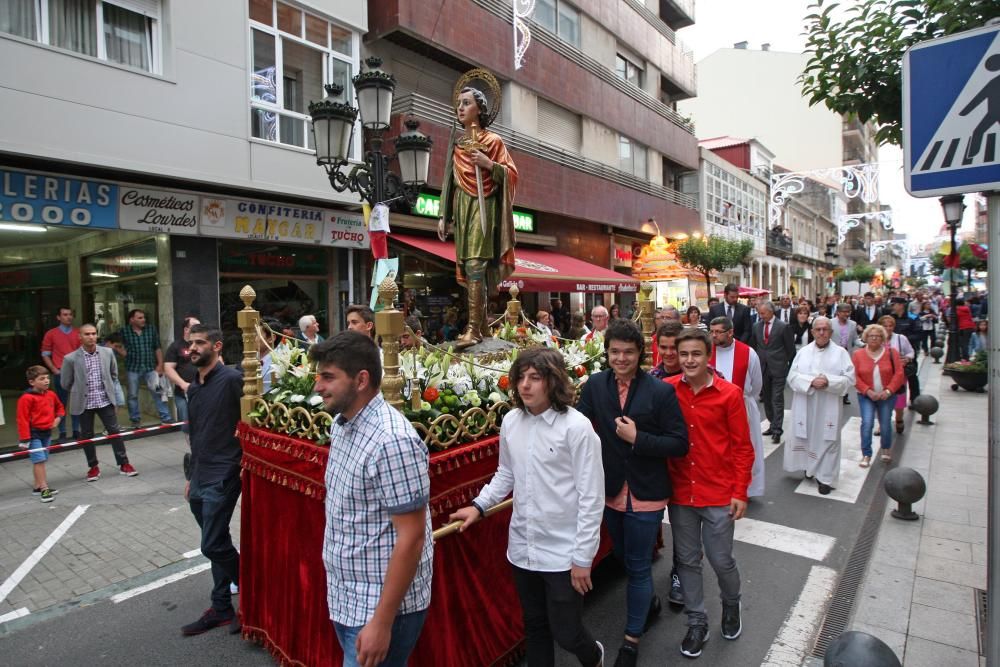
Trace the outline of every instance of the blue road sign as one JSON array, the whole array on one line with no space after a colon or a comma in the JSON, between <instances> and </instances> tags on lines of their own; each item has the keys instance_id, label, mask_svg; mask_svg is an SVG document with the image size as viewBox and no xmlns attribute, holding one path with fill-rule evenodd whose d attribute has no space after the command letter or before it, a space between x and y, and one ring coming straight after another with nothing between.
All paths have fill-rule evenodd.
<instances>
[{"instance_id":1,"label":"blue road sign","mask_svg":"<svg viewBox=\"0 0 1000 667\"><path fill-rule=\"evenodd\" d=\"M905 185L910 194L917 197L929 197L947 194L1000 190L1000 26L995 25L917 44L905 52L903 60L903 132Z\"/></svg>"}]
</instances>

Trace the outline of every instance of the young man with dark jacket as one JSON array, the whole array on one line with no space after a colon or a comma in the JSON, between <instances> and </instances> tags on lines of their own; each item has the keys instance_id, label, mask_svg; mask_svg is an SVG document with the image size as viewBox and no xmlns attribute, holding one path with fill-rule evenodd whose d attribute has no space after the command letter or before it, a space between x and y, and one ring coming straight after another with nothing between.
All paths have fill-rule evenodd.
<instances>
[{"instance_id":1,"label":"young man with dark jacket","mask_svg":"<svg viewBox=\"0 0 1000 667\"><path fill-rule=\"evenodd\" d=\"M653 549L660 532L665 508L672 491L666 463L669 457L684 457L688 451L688 434L673 386L638 370L644 347L643 336L635 324L626 320L616 320L605 330L604 341L609 368L590 377L583 388L577 409L591 419L602 442L602 457L605 474L605 522L612 540L616 556L624 563L628 580L626 597L627 617L624 642L615 663L616 667L630 667L636 664L639 640L651 620L659 613L660 603L654 592L651 571Z\"/></svg>"}]
</instances>

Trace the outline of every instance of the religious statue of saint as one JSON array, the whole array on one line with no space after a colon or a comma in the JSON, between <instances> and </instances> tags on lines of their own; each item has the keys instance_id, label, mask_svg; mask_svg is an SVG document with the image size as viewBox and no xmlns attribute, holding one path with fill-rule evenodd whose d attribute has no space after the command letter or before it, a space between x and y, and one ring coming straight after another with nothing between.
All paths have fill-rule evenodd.
<instances>
[{"instance_id":1,"label":"religious statue of saint","mask_svg":"<svg viewBox=\"0 0 1000 667\"><path fill-rule=\"evenodd\" d=\"M481 341L489 332L486 310L487 294L497 294L499 284L513 272L515 237L512 208L517 178L517 169L502 139L486 129L495 117L500 99L499 85L491 74L482 70L474 70L463 76L456 88L455 102L457 120L464 130L459 137L453 132L447 155L441 201L441 217L438 224L439 239L444 240L451 229L455 237L457 281L467 289L468 325L456 342L460 349ZM491 99L480 89L463 83L482 79L493 94Z\"/></svg>"}]
</instances>

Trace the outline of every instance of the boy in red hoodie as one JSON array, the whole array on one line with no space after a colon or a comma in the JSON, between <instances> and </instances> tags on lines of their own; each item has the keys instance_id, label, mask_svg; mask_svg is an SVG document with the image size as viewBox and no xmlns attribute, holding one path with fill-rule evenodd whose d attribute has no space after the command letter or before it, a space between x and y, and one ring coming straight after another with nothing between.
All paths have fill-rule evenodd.
<instances>
[{"instance_id":1,"label":"boy in red hoodie","mask_svg":"<svg viewBox=\"0 0 1000 667\"><path fill-rule=\"evenodd\" d=\"M64 407L54 392L49 389L50 381L49 371L45 367L36 365L28 368L25 374L30 388L19 398L17 405L17 421L20 449L30 449L30 458L33 464L34 482L33 493L40 495L43 503L51 502L58 491L49 487L46 476L45 462L48 458L48 448L52 429L56 428L65 414Z\"/></svg>"}]
</instances>

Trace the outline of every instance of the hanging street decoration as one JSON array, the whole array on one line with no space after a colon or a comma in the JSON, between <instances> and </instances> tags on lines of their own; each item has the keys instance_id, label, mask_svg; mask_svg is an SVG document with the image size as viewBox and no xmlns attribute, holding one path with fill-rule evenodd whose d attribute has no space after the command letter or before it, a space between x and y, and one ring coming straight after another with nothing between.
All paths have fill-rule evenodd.
<instances>
[{"instance_id":1,"label":"hanging street decoration","mask_svg":"<svg viewBox=\"0 0 1000 667\"><path fill-rule=\"evenodd\" d=\"M514 66L517 71L523 66L523 57L531 42L531 35L529 27L525 19L530 18L535 8L535 0L513 0L513 19L512 23L513 31Z\"/></svg>"}]
</instances>

